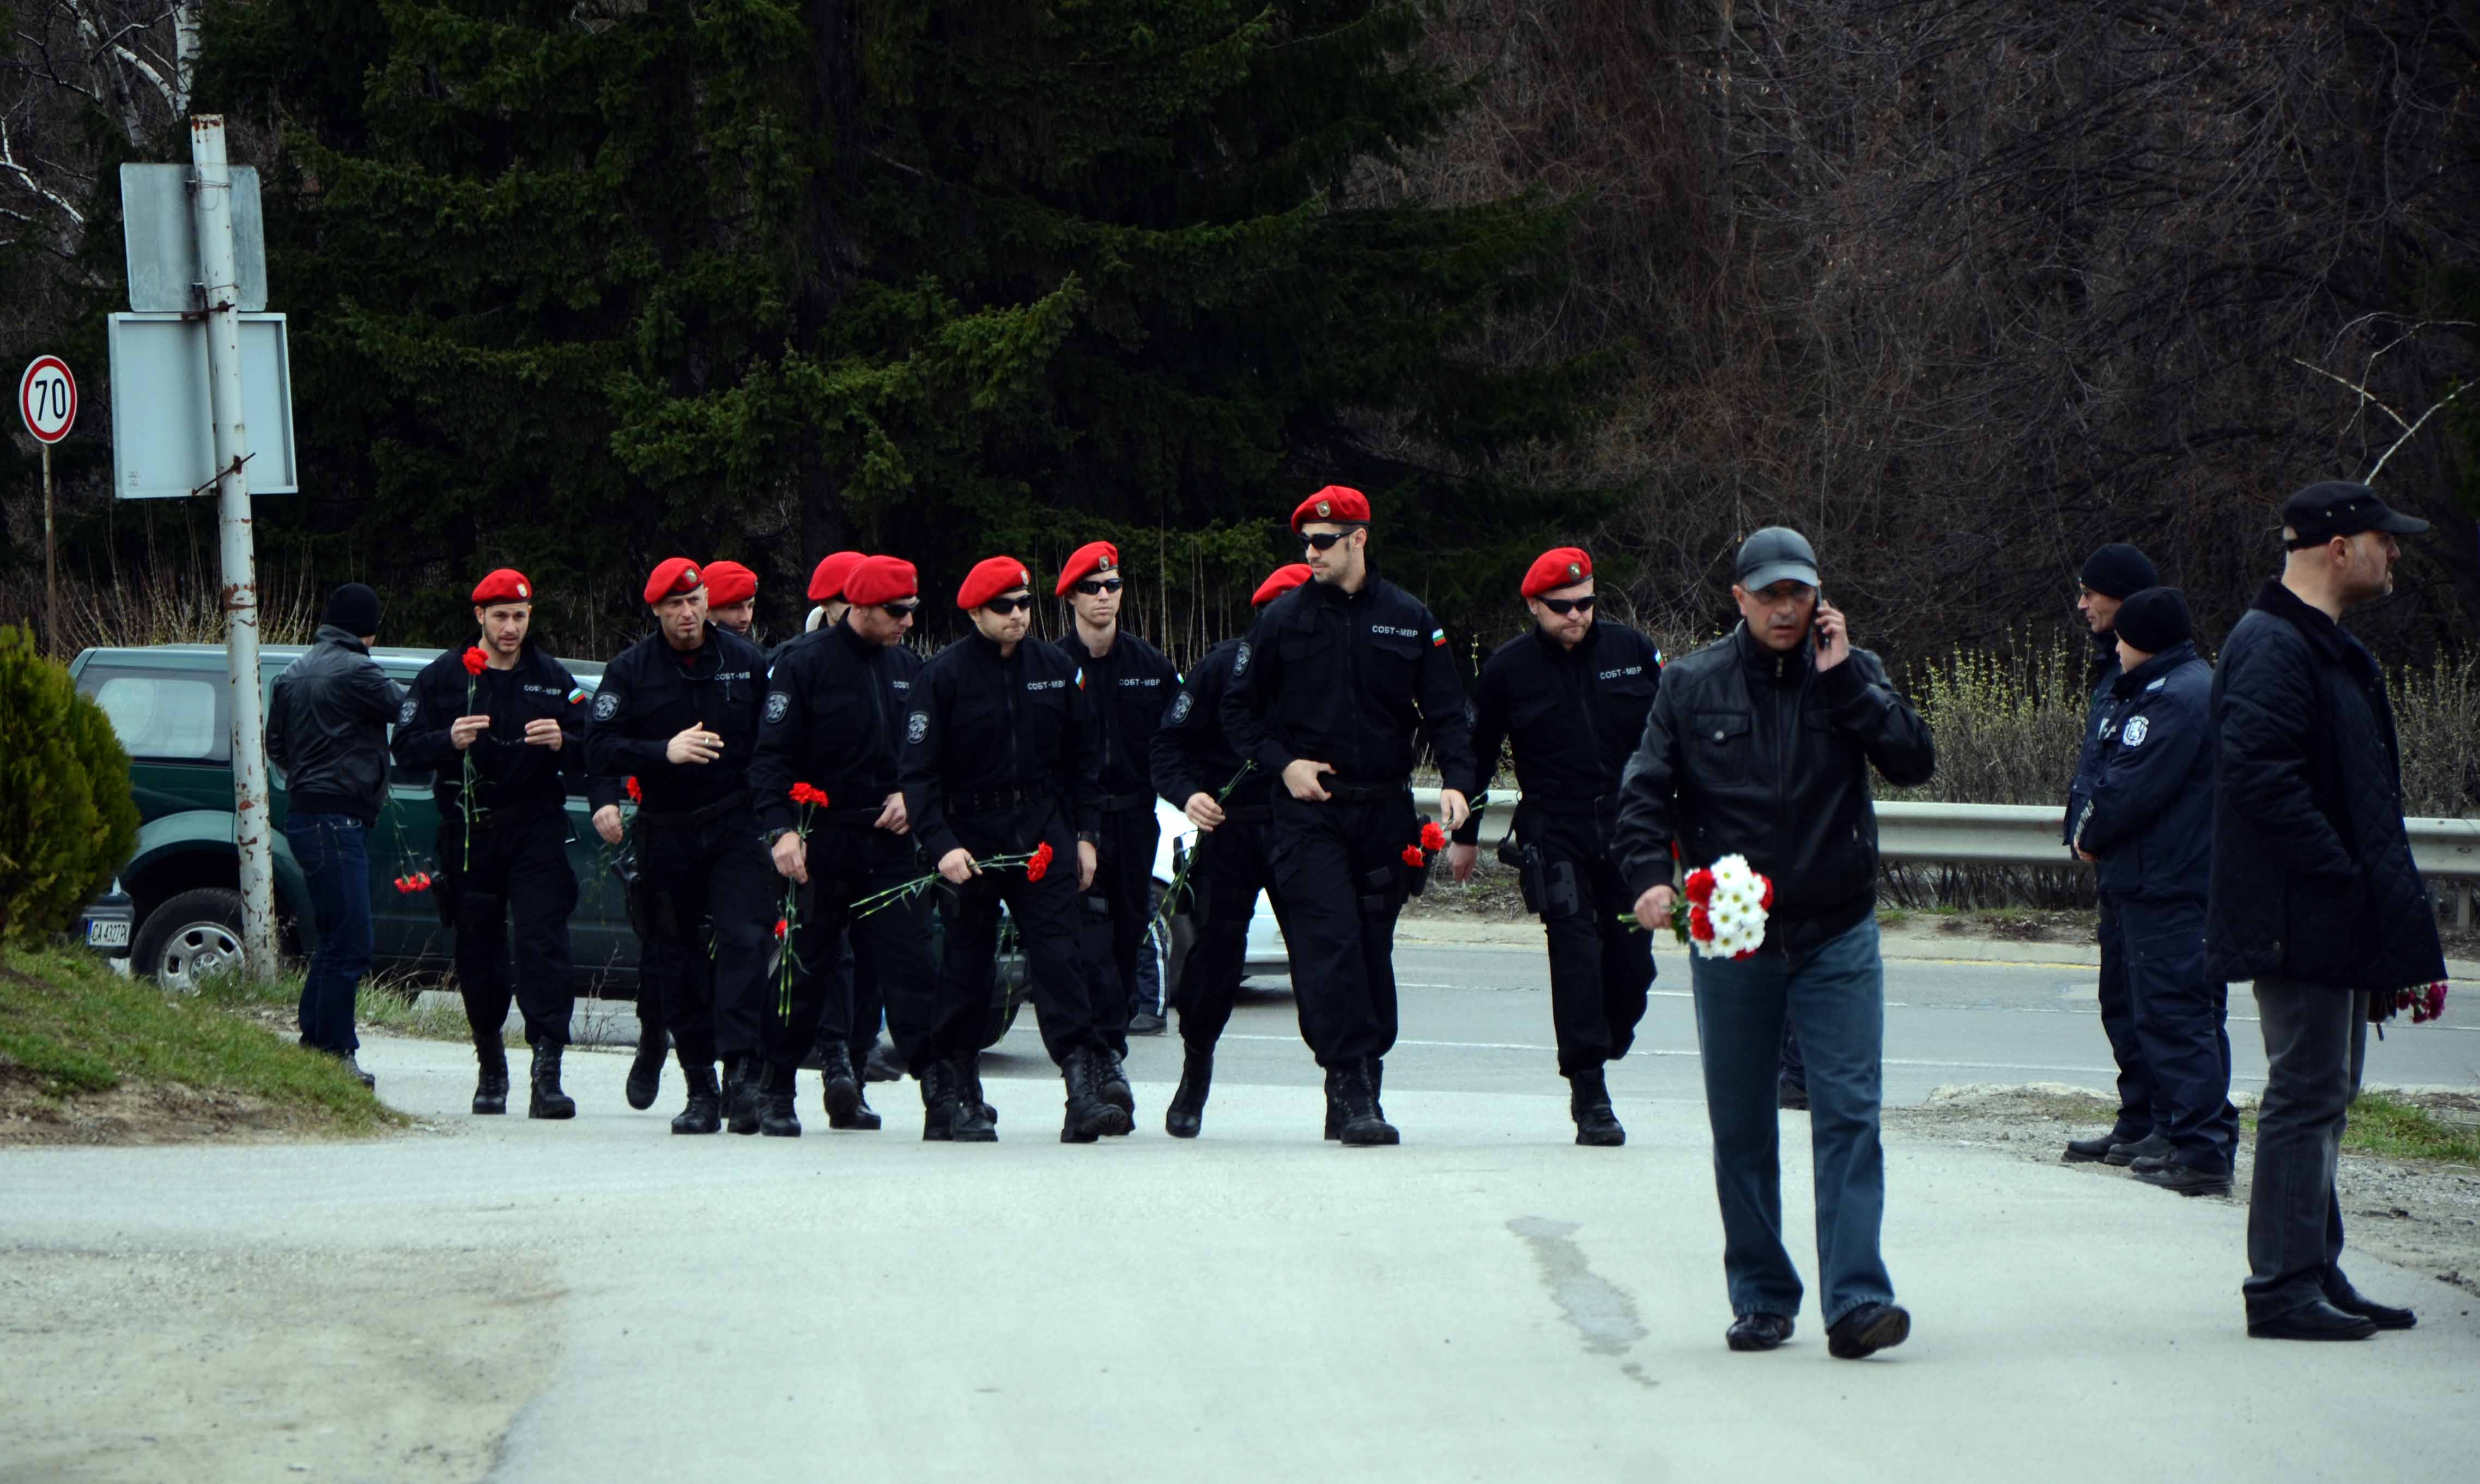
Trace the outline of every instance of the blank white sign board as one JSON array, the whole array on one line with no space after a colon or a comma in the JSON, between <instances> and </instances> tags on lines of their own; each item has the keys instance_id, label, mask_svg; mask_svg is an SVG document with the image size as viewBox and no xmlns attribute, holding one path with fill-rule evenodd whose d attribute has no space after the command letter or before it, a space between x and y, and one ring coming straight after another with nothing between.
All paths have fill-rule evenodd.
<instances>
[{"instance_id":1,"label":"blank white sign board","mask_svg":"<svg viewBox=\"0 0 2480 1484\"><path fill-rule=\"evenodd\" d=\"M119 499L168 499L207 492L217 475L204 321L170 314L116 313L109 318L110 383L116 494ZM247 484L252 495L297 493L286 318L281 313L241 313L239 320Z\"/></svg>"}]
</instances>

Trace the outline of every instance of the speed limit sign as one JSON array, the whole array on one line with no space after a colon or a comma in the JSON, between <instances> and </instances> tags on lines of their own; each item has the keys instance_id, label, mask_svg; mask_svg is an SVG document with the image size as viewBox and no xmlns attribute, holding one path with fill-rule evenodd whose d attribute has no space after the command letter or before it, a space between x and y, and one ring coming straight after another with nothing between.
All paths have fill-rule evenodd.
<instances>
[{"instance_id":1,"label":"speed limit sign","mask_svg":"<svg viewBox=\"0 0 2480 1484\"><path fill-rule=\"evenodd\" d=\"M18 395L19 409L26 426L36 439L46 445L58 443L66 436L75 423L77 411L77 388L66 363L55 356L47 355L33 360L22 375Z\"/></svg>"}]
</instances>

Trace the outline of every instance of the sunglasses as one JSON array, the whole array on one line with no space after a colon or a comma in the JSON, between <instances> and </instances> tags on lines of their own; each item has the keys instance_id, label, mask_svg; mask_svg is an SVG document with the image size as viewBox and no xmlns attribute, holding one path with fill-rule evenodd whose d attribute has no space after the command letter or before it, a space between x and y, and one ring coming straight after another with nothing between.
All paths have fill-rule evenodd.
<instances>
[{"instance_id":1,"label":"sunglasses","mask_svg":"<svg viewBox=\"0 0 2480 1484\"><path fill-rule=\"evenodd\" d=\"M910 601L887 602L880 605L881 609L890 616L900 620L912 617L921 604L918 599Z\"/></svg>"},{"instance_id":2,"label":"sunglasses","mask_svg":"<svg viewBox=\"0 0 2480 1484\"><path fill-rule=\"evenodd\" d=\"M1327 551L1348 536L1350 531L1312 534L1304 534L1301 539L1307 548L1322 552Z\"/></svg>"},{"instance_id":3,"label":"sunglasses","mask_svg":"<svg viewBox=\"0 0 2480 1484\"><path fill-rule=\"evenodd\" d=\"M1574 599L1543 598L1537 600L1554 615L1564 617L1575 611L1590 612L1596 604L1596 595L1588 595Z\"/></svg>"},{"instance_id":4,"label":"sunglasses","mask_svg":"<svg viewBox=\"0 0 2480 1484\"><path fill-rule=\"evenodd\" d=\"M1124 585L1121 578L1084 579L1073 583L1073 590L1083 596L1094 596L1103 593L1115 593L1121 591Z\"/></svg>"},{"instance_id":5,"label":"sunglasses","mask_svg":"<svg viewBox=\"0 0 2480 1484\"><path fill-rule=\"evenodd\" d=\"M1020 610L1030 611L1035 601L1030 596L1017 597L1002 597L987 599L983 606L991 612L1003 617L1011 615Z\"/></svg>"}]
</instances>

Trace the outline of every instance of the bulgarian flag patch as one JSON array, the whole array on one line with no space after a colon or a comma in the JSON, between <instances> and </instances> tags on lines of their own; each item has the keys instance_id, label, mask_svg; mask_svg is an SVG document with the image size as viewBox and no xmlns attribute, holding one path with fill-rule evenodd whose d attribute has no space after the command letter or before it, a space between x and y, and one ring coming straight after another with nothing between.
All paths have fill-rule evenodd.
<instances>
[{"instance_id":1,"label":"bulgarian flag patch","mask_svg":"<svg viewBox=\"0 0 2480 1484\"><path fill-rule=\"evenodd\" d=\"M1434 629L1431 641L1434 647L1442 647L1448 642L1442 627Z\"/></svg>"}]
</instances>

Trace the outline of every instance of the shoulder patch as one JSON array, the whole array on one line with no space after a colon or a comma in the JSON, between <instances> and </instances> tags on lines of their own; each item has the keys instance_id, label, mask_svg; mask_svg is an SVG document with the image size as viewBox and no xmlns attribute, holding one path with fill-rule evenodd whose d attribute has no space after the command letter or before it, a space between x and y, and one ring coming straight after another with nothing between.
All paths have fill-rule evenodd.
<instances>
[{"instance_id":1,"label":"shoulder patch","mask_svg":"<svg viewBox=\"0 0 2480 1484\"><path fill-rule=\"evenodd\" d=\"M575 687L568 692L566 700L568 704L576 704L583 703L586 699L586 693L582 687Z\"/></svg>"},{"instance_id":2,"label":"shoulder patch","mask_svg":"<svg viewBox=\"0 0 2480 1484\"><path fill-rule=\"evenodd\" d=\"M1235 678L1245 672L1250 662L1253 652L1250 642L1244 639L1240 642L1234 660L1233 673Z\"/></svg>"},{"instance_id":3,"label":"shoulder patch","mask_svg":"<svg viewBox=\"0 0 2480 1484\"><path fill-rule=\"evenodd\" d=\"M413 719L417 708L417 704L415 700L408 698L401 704L399 719L399 726L409 725Z\"/></svg>"},{"instance_id":4,"label":"shoulder patch","mask_svg":"<svg viewBox=\"0 0 2480 1484\"><path fill-rule=\"evenodd\" d=\"M911 713L908 719L906 734L908 743L918 744L925 738L928 728L929 719L926 712L917 710Z\"/></svg>"},{"instance_id":5,"label":"shoulder patch","mask_svg":"<svg viewBox=\"0 0 2480 1484\"><path fill-rule=\"evenodd\" d=\"M1431 637L1432 647L1443 647L1447 641L1443 628L1434 628Z\"/></svg>"},{"instance_id":6,"label":"shoulder patch","mask_svg":"<svg viewBox=\"0 0 2480 1484\"><path fill-rule=\"evenodd\" d=\"M2147 717L2139 715L2129 720L2121 730L2121 740L2124 746L2133 747L2141 744L2150 730Z\"/></svg>"},{"instance_id":7,"label":"shoulder patch","mask_svg":"<svg viewBox=\"0 0 2480 1484\"><path fill-rule=\"evenodd\" d=\"M599 722L608 722L617 716L623 698L619 692L607 688L599 691L595 700L592 712L593 719Z\"/></svg>"},{"instance_id":8,"label":"shoulder patch","mask_svg":"<svg viewBox=\"0 0 2480 1484\"><path fill-rule=\"evenodd\" d=\"M2166 683L2167 676L2157 678L2148 684L2145 689L2148 693L2160 690Z\"/></svg>"},{"instance_id":9,"label":"shoulder patch","mask_svg":"<svg viewBox=\"0 0 2480 1484\"><path fill-rule=\"evenodd\" d=\"M1193 697L1184 691L1175 700L1173 705L1170 717L1171 722L1175 725L1186 721L1193 708Z\"/></svg>"},{"instance_id":10,"label":"shoulder patch","mask_svg":"<svg viewBox=\"0 0 2480 1484\"><path fill-rule=\"evenodd\" d=\"M765 722L771 723L781 723L788 712L791 699L788 692L770 691L767 697L764 711Z\"/></svg>"}]
</instances>

